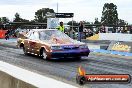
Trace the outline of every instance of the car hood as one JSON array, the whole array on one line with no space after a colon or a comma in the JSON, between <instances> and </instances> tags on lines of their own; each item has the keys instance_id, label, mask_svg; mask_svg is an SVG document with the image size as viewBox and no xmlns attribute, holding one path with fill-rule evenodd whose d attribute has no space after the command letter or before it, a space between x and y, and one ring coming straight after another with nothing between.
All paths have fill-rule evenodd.
<instances>
[{"instance_id":1,"label":"car hood","mask_svg":"<svg viewBox=\"0 0 132 88\"><path fill-rule=\"evenodd\" d=\"M57 39L56 40L52 40L42 41L42 42L47 44L51 46L58 45L56 46L61 45L80 45L85 44L85 43L75 40L70 40L66 39L62 40L61 38L61 40Z\"/></svg>"}]
</instances>

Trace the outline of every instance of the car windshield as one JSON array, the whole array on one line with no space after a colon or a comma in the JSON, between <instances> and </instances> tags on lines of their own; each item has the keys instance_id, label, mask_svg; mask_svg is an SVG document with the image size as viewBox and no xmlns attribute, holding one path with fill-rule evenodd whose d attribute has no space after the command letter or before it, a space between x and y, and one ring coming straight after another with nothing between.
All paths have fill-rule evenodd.
<instances>
[{"instance_id":1,"label":"car windshield","mask_svg":"<svg viewBox=\"0 0 132 88\"><path fill-rule=\"evenodd\" d=\"M43 30L45 31L40 31L40 40L52 40L54 38L61 40L65 41L63 40L68 41L66 40L70 41L73 41L73 39L72 39L67 35L66 34L61 32L57 30Z\"/></svg>"}]
</instances>

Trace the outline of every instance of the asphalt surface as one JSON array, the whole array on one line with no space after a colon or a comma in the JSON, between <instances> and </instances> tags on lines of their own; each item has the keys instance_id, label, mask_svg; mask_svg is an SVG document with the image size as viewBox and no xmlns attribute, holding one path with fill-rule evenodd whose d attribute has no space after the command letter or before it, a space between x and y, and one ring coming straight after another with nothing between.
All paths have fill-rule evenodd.
<instances>
[{"instance_id":1,"label":"asphalt surface","mask_svg":"<svg viewBox=\"0 0 132 88\"><path fill-rule=\"evenodd\" d=\"M77 70L80 65L84 67L88 75L89 74L128 74L132 75L132 59L128 59L119 57L115 57L102 55L97 55L92 53L88 56L90 57L82 58L82 60L72 60L68 59L64 60L51 60L47 61L35 56L31 55L27 56L23 55L23 51L21 49L11 48L4 46L4 47L0 45L0 60L23 68L40 74L46 76L62 81L69 83L78 87L82 87L77 84L76 83L76 78ZM87 84L83 86L83 88L128 88L132 88L132 82L128 84ZM58 86L59 88L59 85Z\"/></svg>"}]
</instances>

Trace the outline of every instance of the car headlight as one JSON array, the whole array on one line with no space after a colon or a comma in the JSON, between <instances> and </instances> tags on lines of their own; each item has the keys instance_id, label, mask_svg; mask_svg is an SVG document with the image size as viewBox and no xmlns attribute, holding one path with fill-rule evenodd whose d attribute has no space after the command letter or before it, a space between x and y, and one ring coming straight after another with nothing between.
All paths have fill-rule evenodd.
<instances>
[{"instance_id":1,"label":"car headlight","mask_svg":"<svg viewBox=\"0 0 132 88\"><path fill-rule=\"evenodd\" d=\"M87 49L89 47L86 45L82 45L78 47L81 49Z\"/></svg>"},{"instance_id":2,"label":"car headlight","mask_svg":"<svg viewBox=\"0 0 132 88\"><path fill-rule=\"evenodd\" d=\"M60 46L51 46L51 49L54 50L59 50L64 49Z\"/></svg>"}]
</instances>

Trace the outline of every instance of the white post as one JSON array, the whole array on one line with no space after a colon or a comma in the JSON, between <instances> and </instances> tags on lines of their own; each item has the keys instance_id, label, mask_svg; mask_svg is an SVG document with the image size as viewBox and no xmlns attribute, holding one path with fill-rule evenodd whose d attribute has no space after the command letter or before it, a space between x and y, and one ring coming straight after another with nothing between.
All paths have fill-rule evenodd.
<instances>
[{"instance_id":1,"label":"white post","mask_svg":"<svg viewBox=\"0 0 132 88\"><path fill-rule=\"evenodd\" d=\"M58 1L57 3L57 14L58 12Z\"/></svg>"},{"instance_id":2,"label":"white post","mask_svg":"<svg viewBox=\"0 0 132 88\"><path fill-rule=\"evenodd\" d=\"M72 18L72 31L73 29L73 16Z\"/></svg>"}]
</instances>

